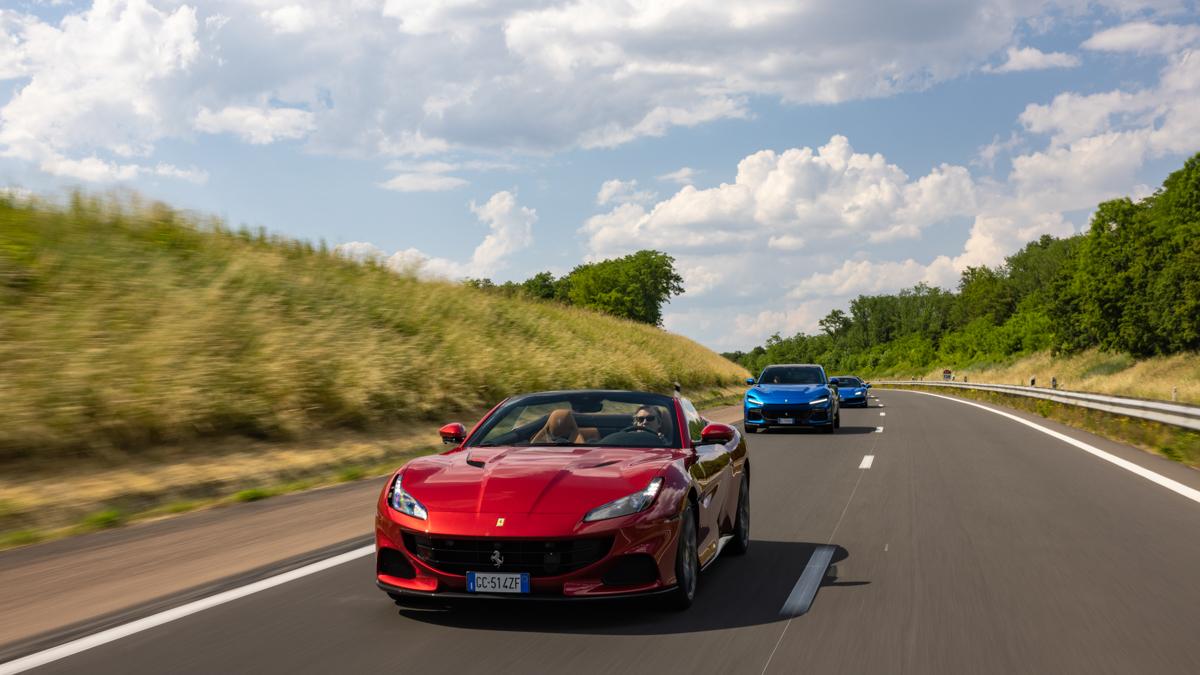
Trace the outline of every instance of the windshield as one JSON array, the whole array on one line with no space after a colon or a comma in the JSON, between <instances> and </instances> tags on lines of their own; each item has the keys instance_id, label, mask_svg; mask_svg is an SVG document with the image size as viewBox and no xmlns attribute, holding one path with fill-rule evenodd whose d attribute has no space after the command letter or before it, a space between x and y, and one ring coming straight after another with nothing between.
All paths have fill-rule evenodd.
<instances>
[{"instance_id":1,"label":"windshield","mask_svg":"<svg viewBox=\"0 0 1200 675\"><path fill-rule=\"evenodd\" d=\"M763 371L758 381L761 384L808 385L817 385L825 383L822 371L815 367L770 366Z\"/></svg>"},{"instance_id":2,"label":"windshield","mask_svg":"<svg viewBox=\"0 0 1200 675\"><path fill-rule=\"evenodd\" d=\"M490 416L481 427L467 442L467 446L568 446L679 447L673 398L659 395L633 392L561 392L523 396L507 403Z\"/></svg>"},{"instance_id":3,"label":"windshield","mask_svg":"<svg viewBox=\"0 0 1200 675\"><path fill-rule=\"evenodd\" d=\"M862 382L859 378L851 376L838 376L837 378L839 387L843 388L854 387L854 388L863 386Z\"/></svg>"}]
</instances>

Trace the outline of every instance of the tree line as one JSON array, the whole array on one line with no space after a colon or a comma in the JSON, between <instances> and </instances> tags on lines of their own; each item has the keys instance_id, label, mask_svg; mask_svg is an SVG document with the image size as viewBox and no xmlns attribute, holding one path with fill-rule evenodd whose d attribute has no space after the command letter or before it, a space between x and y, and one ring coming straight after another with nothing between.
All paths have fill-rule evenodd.
<instances>
[{"instance_id":1,"label":"tree line","mask_svg":"<svg viewBox=\"0 0 1200 675\"><path fill-rule=\"evenodd\" d=\"M662 307L670 298L684 292L683 280L674 267L674 258L660 251L642 250L623 257L578 265L567 274L557 278L549 271L540 272L521 282L509 281L498 284L487 278L464 280L468 286L503 295L551 301L582 307L656 326L662 324Z\"/></svg>"},{"instance_id":2,"label":"tree line","mask_svg":"<svg viewBox=\"0 0 1200 675\"><path fill-rule=\"evenodd\" d=\"M1087 231L1064 239L1045 235L1008 257L1000 267L967 267L954 293L922 284L895 294L859 295L846 310L834 309L819 322L820 332L783 338L777 333L751 351L724 354L754 372L773 362L820 362L833 371L899 375L921 373L933 368L979 366L1042 350L1067 354L1094 347L1144 358L1200 349L1200 157L1199 153L1170 175L1153 195L1137 201L1125 197L1100 204Z\"/></svg>"}]
</instances>

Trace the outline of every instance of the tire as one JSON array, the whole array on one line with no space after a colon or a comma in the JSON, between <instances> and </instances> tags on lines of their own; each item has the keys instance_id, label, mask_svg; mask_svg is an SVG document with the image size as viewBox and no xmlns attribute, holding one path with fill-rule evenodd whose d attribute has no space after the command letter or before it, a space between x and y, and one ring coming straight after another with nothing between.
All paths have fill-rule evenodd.
<instances>
[{"instance_id":1,"label":"tire","mask_svg":"<svg viewBox=\"0 0 1200 675\"><path fill-rule=\"evenodd\" d=\"M750 487L748 474L744 472L741 482L737 510L735 514L735 527L733 533L733 539L726 547L729 553L736 556L743 555L747 552L750 541Z\"/></svg>"},{"instance_id":2,"label":"tire","mask_svg":"<svg viewBox=\"0 0 1200 675\"><path fill-rule=\"evenodd\" d=\"M677 585L667 597L667 603L670 608L679 611L688 609L692 604L695 597L699 574L698 549L694 510L690 502L681 515L675 563L675 573Z\"/></svg>"}]
</instances>

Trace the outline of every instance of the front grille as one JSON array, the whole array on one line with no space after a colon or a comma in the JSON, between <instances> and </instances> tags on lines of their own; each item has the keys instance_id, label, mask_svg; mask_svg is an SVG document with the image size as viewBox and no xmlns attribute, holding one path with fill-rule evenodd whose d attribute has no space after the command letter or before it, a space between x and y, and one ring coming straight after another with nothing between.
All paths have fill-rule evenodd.
<instances>
[{"instance_id":1,"label":"front grille","mask_svg":"<svg viewBox=\"0 0 1200 675\"><path fill-rule=\"evenodd\" d=\"M782 417L787 417L794 418L797 424L801 424L806 423L813 411L806 407L799 407L795 405L768 405L764 406L762 414L764 418L770 421L776 421Z\"/></svg>"},{"instance_id":2,"label":"front grille","mask_svg":"<svg viewBox=\"0 0 1200 675\"><path fill-rule=\"evenodd\" d=\"M515 573L526 572L532 577L556 576L573 572L602 559L612 547L613 537L561 540L532 540L447 538L421 534L405 533L403 537L405 546L422 561L441 572L464 575L469 571ZM496 556L502 561L500 565L495 564Z\"/></svg>"}]
</instances>

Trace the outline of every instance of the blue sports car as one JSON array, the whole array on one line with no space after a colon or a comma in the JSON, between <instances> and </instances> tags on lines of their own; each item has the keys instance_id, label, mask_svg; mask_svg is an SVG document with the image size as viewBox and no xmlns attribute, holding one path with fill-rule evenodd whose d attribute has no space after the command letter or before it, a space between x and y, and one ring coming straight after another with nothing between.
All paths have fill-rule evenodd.
<instances>
[{"instance_id":1,"label":"blue sports car","mask_svg":"<svg viewBox=\"0 0 1200 675\"><path fill-rule=\"evenodd\" d=\"M856 406L869 407L868 391L871 386L856 376L838 376L831 379L837 384L841 406Z\"/></svg>"},{"instance_id":2,"label":"blue sports car","mask_svg":"<svg viewBox=\"0 0 1200 675\"><path fill-rule=\"evenodd\" d=\"M809 364L768 365L757 379L747 379L747 384L754 385L746 393L744 399L744 427L749 433L776 427L814 427L831 434L840 424L839 402L836 387L832 385L822 366Z\"/></svg>"}]
</instances>

